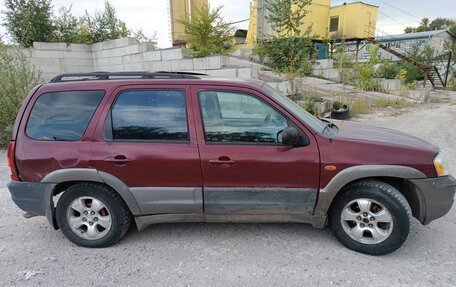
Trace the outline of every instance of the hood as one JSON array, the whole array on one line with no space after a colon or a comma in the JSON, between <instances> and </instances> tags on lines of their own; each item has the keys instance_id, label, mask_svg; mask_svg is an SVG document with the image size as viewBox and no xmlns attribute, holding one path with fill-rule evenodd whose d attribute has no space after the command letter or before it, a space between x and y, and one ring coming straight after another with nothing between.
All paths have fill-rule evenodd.
<instances>
[{"instance_id":1,"label":"hood","mask_svg":"<svg viewBox=\"0 0 456 287\"><path fill-rule=\"evenodd\" d=\"M431 151L437 153L439 152L439 148L432 144L417 137L406 134L395 130L353 122L330 120L340 129L332 135L332 139L341 139L361 141L376 143L387 145L393 145L414 148Z\"/></svg>"}]
</instances>

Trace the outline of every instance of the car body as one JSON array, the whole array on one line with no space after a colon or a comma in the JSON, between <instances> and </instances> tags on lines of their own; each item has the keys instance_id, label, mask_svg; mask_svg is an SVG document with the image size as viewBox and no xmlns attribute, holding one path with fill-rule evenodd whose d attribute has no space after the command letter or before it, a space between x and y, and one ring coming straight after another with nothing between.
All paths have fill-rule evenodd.
<instances>
[{"instance_id":1,"label":"car body","mask_svg":"<svg viewBox=\"0 0 456 287\"><path fill-rule=\"evenodd\" d=\"M391 130L345 121L317 119L262 82L251 80L213 78L190 74L164 73L88 73L72 81L73 75L61 75L51 82L34 88L24 102L17 118L8 152L12 176L9 188L15 203L30 216L45 215L56 230L60 227L57 200L59 195L65 194L76 184L92 184L108 189L134 220L139 231L154 223L179 222L298 222L309 223L318 228L325 228L332 220L328 218L337 201L343 201L344 193L356 189L356 184L361 182L364 189L381 188L395 196L394 200L404 204L404 209L425 225L446 214L453 204L456 182L435 146L415 137ZM367 250L340 241L351 249L371 254L387 254L401 245L376 250L372 241L363 245ZM108 244L96 244L98 239L81 241L69 239L83 246L102 247ZM83 219L79 213L68 207L60 217ZM358 226L371 225L365 217L359 216ZM86 234L88 224L80 222L84 228L72 230ZM374 197L370 203L383 204L383 199ZM351 221L344 225L343 220L334 219L350 230ZM107 232L117 224L112 217ZM395 231L399 225L393 228L392 223L383 230ZM82 188L92 200L89 187ZM77 204L69 199L68 205ZM397 209L392 202L390 209Z\"/></svg>"}]
</instances>

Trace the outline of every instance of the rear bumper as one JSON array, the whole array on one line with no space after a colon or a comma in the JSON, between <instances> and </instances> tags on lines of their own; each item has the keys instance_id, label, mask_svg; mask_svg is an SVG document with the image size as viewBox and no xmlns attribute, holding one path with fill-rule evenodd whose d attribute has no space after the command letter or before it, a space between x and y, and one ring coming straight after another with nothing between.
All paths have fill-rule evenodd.
<instances>
[{"instance_id":1,"label":"rear bumper","mask_svg":"<svg viewBox=\"0 0 456 287\"><path fill-rule=\"evenodd\" d=\"M27 182L9 181L8 188L11 194L12 199L17 206L24 211L32 215L46 216L51 224L53 224L53 212L52 193L56 184L44 183Z\"/></svg>"},{"instance_id":2,"label":"rear bumper","mask_svg":"<svg viewBox=\"0 0 456 287\"><path fill-rule=\"evenodd\" d=\"M456 190L456 180L452 175L436 178L420 179L410 180L421 193L424 204L424 213L419 220L424 224L428 224L432 221L443 216L449 212L453 204Z\"/></svg>"}]
</instances>

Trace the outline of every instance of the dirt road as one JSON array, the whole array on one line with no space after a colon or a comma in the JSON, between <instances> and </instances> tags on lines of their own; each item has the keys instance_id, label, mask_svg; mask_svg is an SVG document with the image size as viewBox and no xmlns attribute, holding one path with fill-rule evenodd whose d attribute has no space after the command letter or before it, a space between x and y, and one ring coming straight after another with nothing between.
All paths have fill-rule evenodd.
<instances>
[{"instance_id":1,"label":"dirt road","mask_svg":"<svg viewBox=\"0 0 456 287\"><path fill-rule=\"evenodd\" d=\"M411 236L402 248L390 255L379 257L373 257L352 252L340 245L329 231L314 230L310 225L290 224L169 224L153 226L140 233L132 229L117 246L104 249L88 249L77 247L64 238L61 233L52 229L44 218L24 219L20 210L14 205L6 188L9 172L6 163L5 152L0 152L0 286L207 286L456 286L456 207L447 216L424 227L414 220ZM446 152L452 165L452 173L456 175L456 105L440 104L415 108L411 112L395 117L389 115L395 111L388 111L383 115L370 115L356 120L403 131L423 138L438 145Z\"/></svg>"}]
</instances>

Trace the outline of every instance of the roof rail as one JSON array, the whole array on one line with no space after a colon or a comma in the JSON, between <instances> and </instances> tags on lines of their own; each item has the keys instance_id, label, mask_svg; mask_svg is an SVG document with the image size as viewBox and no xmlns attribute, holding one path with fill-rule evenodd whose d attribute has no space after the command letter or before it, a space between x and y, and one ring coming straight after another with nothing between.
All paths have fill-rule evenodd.
<instances>
[{"instance_id":1,"label":"roof rail","mask_svg":"<svg viewBox=\"0 0 456 287\"><path fill-rule=\"evenodd\" d=\"M188 72L170 72L162 71L156 72L134 71L128 72L100 72L78 73L70 73L60 74L51 79L49 83L54 83L76 81L84 81L101 80L137 78L144 79L201 79L197 76L208 76L204 74Z\"/></svg>"}]
</instances>

